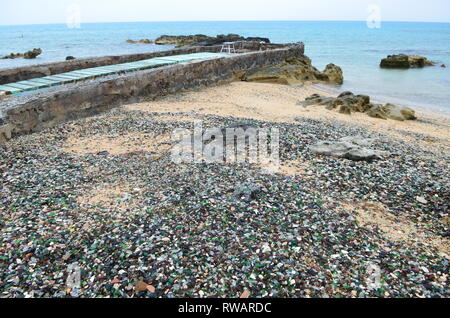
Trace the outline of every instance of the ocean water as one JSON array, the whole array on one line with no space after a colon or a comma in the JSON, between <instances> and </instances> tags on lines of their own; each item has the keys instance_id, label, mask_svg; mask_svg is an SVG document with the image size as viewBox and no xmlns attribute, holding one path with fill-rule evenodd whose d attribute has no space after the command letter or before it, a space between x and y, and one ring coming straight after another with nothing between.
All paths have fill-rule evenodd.
<instances>
[{"instance_id":1,"label":"ocean water","mask_svg":"<svg viewBox=\"0 0 450 318\"><path fill-rule=\"evenodd\" d=\"M102 23L82 24L80 29L71 29L64 25L0 26L0 56L18 52L23 52L39 46L44 53L35 60L0 60L0 69L65 60L65 56L72 55L78 58L165 50L172 47L140 44L126 44L127 39L155 38L163 34L175 35L198 34L212 35L234 33L246 36L261 36L270 38L273 42L282 43L303 41L306 46L306 54L312 59L315 66L322 70L329 62L341 66L344 72L345 82L341 87L326 87L330 90L335 91L351 90L356 93L370 95L374 99L381 102L390 102L430 109L444 111L450 114L450 23L427 23L383 22L380 29L367 28L366 22L302 21L231 21L229 22L159 22L137 23ZM399 70L385 70L379 68L379 62L385 56L397 53L416 54L425 56L434 61L438 62L438 66L421 69ZM440 64L446 64L449 68L440 68Z\"/></svg>"}]
</instances>

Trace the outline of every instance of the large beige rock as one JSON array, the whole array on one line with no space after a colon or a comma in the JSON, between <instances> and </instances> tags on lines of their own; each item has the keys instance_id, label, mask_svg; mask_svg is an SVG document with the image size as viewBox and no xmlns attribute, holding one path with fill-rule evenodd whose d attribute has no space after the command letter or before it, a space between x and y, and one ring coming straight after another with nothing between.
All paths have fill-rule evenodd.
<instances>
[{"instance_id":1,"label":"large beige rock","mask_svg":"<svg viewBox=\"0 0 450 318\"><path fill-rule=\"evenodd\" d=\"M388 118L395 120L403 121L408 120L413 120L417 119L416 114L415 116L415 111L410 108L396 105L392 104L386 104L383 108L386 113Z\"/></svg>"},{"instance_id":2,"label":"large beige rock","mask_svg":"<svg viewBox=\"0 0 450 318\"><path fill-rule=\"evenodd\" d=\"M343 84L344 79L342 70L340 67L333 64L328 64L323 72L328 78L328 81L331 82L335 83L340 85Z\"/></svg>"},{"instance_id":3,"label":"large beige rock","mask_svg":"<svg viewBox=\"0 0 450 318\"><path fill-rule=\"evenodd\" d=\"M327 67L324 72L321 72L313 66L312 67L311 60L305 56L303 57L299 57L288 59L283 63L275 65L269 65L258 68L251 69L244 74L241 79L248 82L278 83L279 84L295 84L307 82L318 82L320 81L338 84L342 84L343 80L342 70L337 66L330 64Z\"/></svg>"},{"instance_id":4,"label":"large beige rock","mask_svg":"<svg viewBox=\"0 0 450 318\"><path fill-rule=\"evenodd\" d=\"M401 121L418 119L417 118L414 110L410 108L391 104L372 104L370 101L370 97L366 95L355 95L351 92L344 92L336 98L330 97L326 97L316 94L314 94L306 98L304 102L299 102L299 104L304 106L317 105L325 106L327 109L331 110L339 108L339 112L345 114L350 114L354 112L358 112L365 113L371 117L383 119L391 119Z\"/></svg>"},{"instance_id":5,"label":"large beige rock","mask_svg":"<svg viewBox=\"0 0 450 318\"><path fill-rule=\"evenodd\" d=\"M353 112L364 112L371 108L370 97L365 95L355 95L351 92L342 92L337 98L328 97L324 97L317 94L314 94L306 98L301 104L305 106L314 105L321 105L326 106L326 108L330 110L335 109L339 107L340 113L350 114Z\"/></svg>"},{"instance_id":6,"label":"large beige rock","mask_svg":"<svg viewBox=\"0 0 450 318\"><path fill-rule=\"evenodd\" d=\"M369 116L377 118L397 120L398 121L413 120L417 119L415 112L413 109L407 107L390 104L383 105L381 104L375 104L366 112Z\"/></svg>"}]
</instances>

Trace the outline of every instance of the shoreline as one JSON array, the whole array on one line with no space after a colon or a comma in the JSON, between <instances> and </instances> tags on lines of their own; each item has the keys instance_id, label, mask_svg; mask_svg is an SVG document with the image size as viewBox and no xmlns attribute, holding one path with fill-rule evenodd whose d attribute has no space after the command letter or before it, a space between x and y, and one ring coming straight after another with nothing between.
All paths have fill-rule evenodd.
<instances>
[{"instance_id":1,"label":"shoreline","mask_svg":"<svg viewBox=\"0 0 450 318\"><path fill-rule=\"evenodd\" d=\"M436 117L450 118L450 110L447 111L438 109L431 105L430 104L428 108L422 105L405 102L401 102L399 103L395 101L391 101L390 103L395 104L399 106L403 106L408 107L414 109L418 113L431 116ZM344 91L338 87L331 87L326 84L319 83L317 84L312 84L312 86L323 93L330 94L334 96L340 95L338 94ZM384 103L389 103L389 97L384 97L370 96L372 101L372 102L386 104ZM356 90L354 93L359 94Z\"/></svg>"}]
</instances>

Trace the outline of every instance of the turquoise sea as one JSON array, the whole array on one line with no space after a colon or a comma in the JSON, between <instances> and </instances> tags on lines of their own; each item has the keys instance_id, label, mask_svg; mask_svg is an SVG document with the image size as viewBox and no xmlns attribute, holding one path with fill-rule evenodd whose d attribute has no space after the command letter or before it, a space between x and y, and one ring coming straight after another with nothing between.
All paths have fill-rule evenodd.
<instances>
[{"instance_id":1,"label":"turquoise sea","mask_svg":"<svg viewBox=\"0 0 450 318\"><path fill-rule=\"evenodd\" d=\"M341 88L328 87L333 90L350 90L356 93L367 94L381 102L390 102L430 109L444 111L450 114L450 23L383 22L380 29L369 29L365 21L357 22L313 21L230 21L228 22L159 22L137 23L102 23L82 24L80 29L72 29L63 24L55 25L0 26L0 56L25 51L39 47L43 49L43 54L34 60L0 60L0 69L65 60L66 56L71 55L77 58L164 50L171 47L163 46L124 43L128 39L156 38L161 35L204 34L211 35L235 33L247 36L263 36L279 43L303 41L306 46L306 54L312 59L315 66L322 69L330 62L342 66L345 76L345 83ZM416 54L425 56L434 61L449 66L445 69L438 66L421 69L399 70L384 70L379 68L380 58L397 53Z\"/></svg>"}]
</instances>

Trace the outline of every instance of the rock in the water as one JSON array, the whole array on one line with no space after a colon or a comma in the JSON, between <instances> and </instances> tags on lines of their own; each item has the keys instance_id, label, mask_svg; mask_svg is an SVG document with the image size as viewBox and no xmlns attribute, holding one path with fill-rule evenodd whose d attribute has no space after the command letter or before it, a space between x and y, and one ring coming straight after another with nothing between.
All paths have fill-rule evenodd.
<instances>
[{"instance_id":1,"label":"rock in the water","mask_svg":"<svg viewBox=\"0 0 450 318\"><path fill-rule=\"evenodd\" d=\"M266 43L270 43L270 40L268 38L254 37L248 37L246 38L237 34L219 35L213 37L201 34L196 35L179 36L163 35L155 40L155 44L160 45L166 45L189 46L194 46L199 45L208 46L217 45L221 44L225 42L246 41L262 42Z\"/></svg>"},{"instance_id":2,"label":"rock in the water","mask_svg":"<svg viewBox=\"0 0 450 318\"><path fill-rule=\"evenodd\" d=\"M376 160L381 158L376 152L370 149L359 146L353 143L342 141L323 141L310 146L309 148L312 153L322 155L335 157L340 158L344 158L355 161L371 161Z\"/></svg>"},{"instance_id":3,"label":"rock in the water","mask_svg":"<svg viewBox=\"0 0 450 318\"><path fill-rule=\"evenodd\" d=\"M444 64L441 65L442 68L446 68L446 65Z\"/></svg>"},{"instance_id":4,"label":"rock in the water","mask_svg":"<svg viewBox=\"0 0 450 318\"><path fill-rule=\"evenodd\" d=\"M340 85L343 84L344 79L342 69L334 64L328 64L323 72L327 77L328 75L328 81L335 83Z\"/></svg>"},{"instance_id":5,"label":"rock in the water","mask_svg":"<svg viewBox=\"0 0 450 318\"><path fill-rule=\"evenodd\" d=\"M269 65L252 69L245 73L241 79L248 82L257 82L268 83L287 84L285 85L303 83L307 81L315 82L320 81L329 82L338 84L342 84L343 78L342 71L339 67L332 64L328 65L324 72L321 72L311 65L311 61L308 57L305 56L301 57L297 57L288 59L284 62L276 65Z\"/></svg>"},{"instance_id":6,"label":"rock in the water","mask_svg":"<svg viewBox=\"0 0 450 318\"><path fill-rule=\"evenodd\" d=\"M129 40L125 41L128 43L133 44L153 44L154 42L148 39L134 40L129 39Z\"/></svg>"},{"instance_id":7,"label":"rock in the water","mask_svg":"<svg viewBox=\"0 0 450 318\"><path fill-rule=\"evenodd\" d=\"M386 58L382 59L381 64L380 62L380 67L385 68L398 68L402 69L415 68L421 68L427 66L433 66L436 64L422 56L411 55L411 56L404 54L399 54L397 55L390 55Z\"/></svg>"},{"instance_id":8,"label":"rock in the water","mask_svg":"<svg viewBox=\"0 0 450 318\"><path fill-rule=\"evenodd\" d=\"M347 91L342 93L336 98L326 97L316 94L314 94L306 98L304 102L299 102L299 104L304 106L317 105L321 105L326 106L327 109L332 110L339 107L339 112L345 114L350 114L353 112L361 112L366 114L371 117L383 119L391 119L400 121L417 119L415 111L410 108L389 104L384 105L380 104L372 104L370 101L370 97L366 95L355 95L351 92Z\"/></svg>"},{"instance_id":9,"label":"rock in the water","mask_svg":"<svg viewBox=\"0 0 450 318\"><path fill-rule=\"evenodd\" d=\"M155 40L155 44L160 45L185 45L189 44L194 45L194 44L202 41L206 41L212 39L212 37L204 35L198 34L200 35L177 36L165 35L163 35L159 37Z\"/></svg>"},{"instance_id":10,"label":"rock in the water","mask_svg":"<svg viewBox=\"0 0 450 318\"><path fill-rule=\"evenodd\" d=\"M21 53L12 53L6 56L1 57L1 59L9 59L22 58L23 56L23 54Z\"/></svg>"},{"instance_id":11,"label":"rock in the water","mask_svg":"<svg viewBox=\"0 0 450 318\"><path fill-rule=\"evenodd\" d=\"M66 61L73 60L77 59L73 56L67 56L66 59Z\"/></svg>"},{"instance_id":12,"label":"rock in the water","mask_svg":"<svg viewBox=\"0 0 450 318\"><path fill-rule=\"evenodd\" d=\"M33 59L40 55L41 53L42 55L42 50L40 48L36 48L32 50L25 53L24 54L24 58L27 59Z\"/></svg>"},{"instance_id":13,"label":"rock in the water","mask_svg":"<svg viewBox=\"0 0 450 318\"><path fill-rule=\"evenodd\" d=\"M42 54L42 50L39 48L35 48L34 50L28 51L24 53L15 53L17 54L12 53L9 55L3 57L0 59L13 59L18 58L33 59Z\"/></svg>"}]
</instances>

